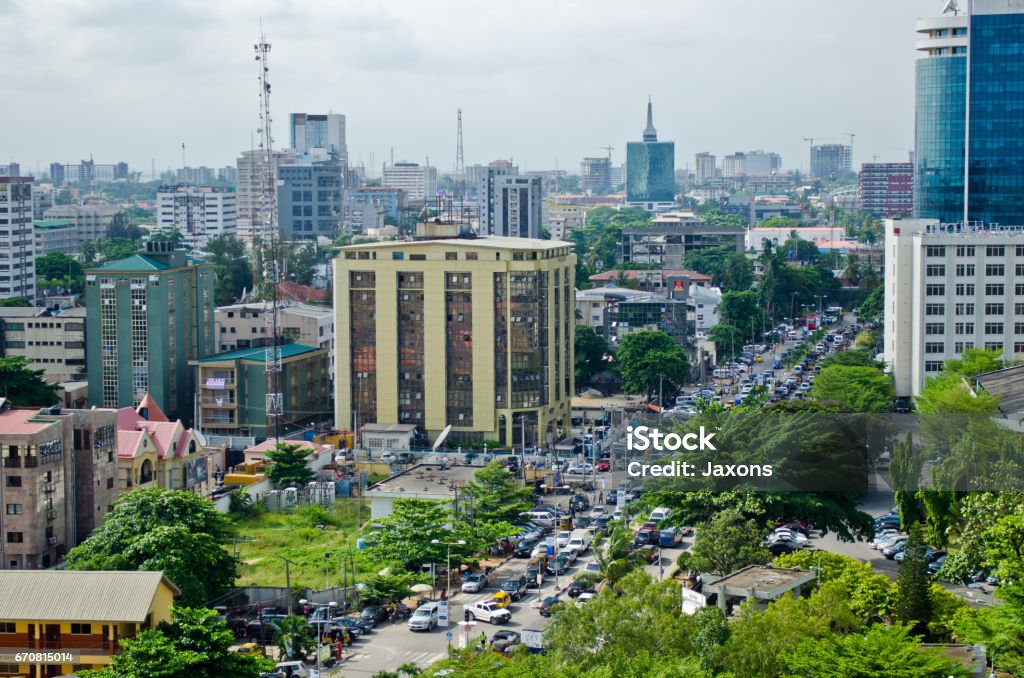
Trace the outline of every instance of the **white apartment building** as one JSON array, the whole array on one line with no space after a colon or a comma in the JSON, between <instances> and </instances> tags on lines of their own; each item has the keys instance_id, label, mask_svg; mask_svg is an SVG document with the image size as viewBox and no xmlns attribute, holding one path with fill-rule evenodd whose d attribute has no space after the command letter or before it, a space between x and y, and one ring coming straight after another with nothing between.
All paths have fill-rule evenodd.
<instances>
[{"instance_id":1,"label":"white apartment building","mask_svg":"<svg viewBox=\"0 0 1024 678\"><path fill-rule=\"evenodd\" d=\"M32 177L0 177L0 298L23 297L34 299L36 295L35 260L35 247L33 222Z\"/></svg>"},{"instance_id":2,"label":"white apartment building","mask_svg":"<svg viewBox=\"0 0 1024 678\"><path fill-rule=\"evenodd\" d=\"M918 395L926 378L939 372L945 360L957 357L967 348L1003 349L1004 360L1024 358L1024 226L987 226L978 222L963 224L943 224L931 219L885 220L885 334L884 357L894 375L896 396Z\"/></svg>"},{"instance_id":3,"label":"white apartment building","mask_svg":"<svg viewBox=\"0 0 1024 678\"><path fill-rule=\"evenodd\" d=\"M58 383L83 379L86 371L85 352L85 323L86 309L81 307L70 308L58 311L43 308L34 307L30 308L0 308L0 340L6 357L21 356L30 361L29 369L45 371L42 376L47 383Z\"/></svg>"},{"instance_id":4,"label":"white apartment building","mask_svg":"<svg viewBox=\"0 0 1024 678\"><path fill-rule=\"evenodd\" d=\"M707 152L700 152L695 155L695 181L699 184L714 180L717 172L716 163L716 156Z\"/></svg>"},{"instance_id":5,"label":"white apartment building","mask_svg":"<svg viewBox=\"0 0 1024 678\"><path fill-rule=\"evenodd\" d=\"M494 173L491 168L480 195L481 201L480 234L509 237L539 238L542 226L546 224L543 196L543 183L541 177Z\"/></svg>"},{"instance_id":6,"label":"white apartment building","mask_svg":"<svg viewBox=\"0 0 1024 678\"><path fill-rule=\"evenodd\" d=\"M175 185L159 187L157 197L157 228L161 230L178 230L183 236L183 242L189 249L202 249L211 238L236 235L237 226L237 194L219 190L209 186Z\"/></svg>"},{"instance_id":7,"label":"white apartment building","mask_svg":"<svg viewBox=\"0 0 1024 678\"><path fill-rule=\"evenodd\" d=\"M264 204L264 189L266 185L266 179L264 175L264 152L259 150L242 151L237 161L236 206L237 211L236 234L241 239L250 240L255 235L260 235L274 208L274 203ZM278 166L295 162L293 155L285 151L273 151L272 161L276 187L276 170Z\"/></svg>"},{"instance_id":8,"label":"white apartment building","mask_svg":"<svg viewBox=\"0 0 1024 678\"><path fill-rule=\"evenodd\" d=\"M435 167L403 162L384 166L382 185L391 188L399 188L406 192L407 200L411 202L419 202L435 199L437 191L437 171Z\"/></svg>"},{"instance_id":9,"label":"white apartment building","mask_svg":"<svg viewBox=\"0 0 1024 678\"><path fill-rule=\"evenodd\" d=\"M79 246L84 242L107 237L109 229L115 215L122 211L120 207L104 202L91 202L79 205L57 205L45 210L43 218L47 220L58 219L68 219L74 223Z\"/></svg>"}]
</instances>

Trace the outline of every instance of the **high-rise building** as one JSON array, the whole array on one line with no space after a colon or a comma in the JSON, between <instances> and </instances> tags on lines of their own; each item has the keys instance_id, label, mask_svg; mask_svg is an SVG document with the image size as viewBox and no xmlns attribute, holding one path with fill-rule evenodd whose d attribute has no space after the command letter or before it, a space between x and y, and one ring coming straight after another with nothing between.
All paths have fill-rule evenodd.
<instances>
[{"instance_id":1,"label":"high-rise building","mask_svg":"<svg viewBox=\"0 0 1024 678\"><path fill-rule=\"evenodd\" d=\"M64 183L81 185L86 187L97 181L109 182L119 180L125 180L129 178L129 168L126 162L120 162L112 164L98 164L91 160L83 160L76 164L68 164L52 163L50 167L50 177L54 184L59 185Z\"/></svg>"},{"instance_id":2,"label":"high-rise building","mask_svg":"<svg viewBox=\"0 0 1024 678\"><path fill-rule=\"evenodd\" d=\"M909 216L913 210L913 164L908 163L865 163L861 165L860 180L860 190L861 208L882 217Z\"/></svg>"},{"instance_id":3,"label":"high-rise building","mask_svg":"<svg viewBox=\"0 0 1024 678\"><path fill-rule=\"evenodd\" d=\"M393 188L398 188L404 190L408 201L421 203L435 199L437 191L437 172L435 167L427 166L422 166L416 163L401 162L390 165L386 165L383 170L382 186Z\"/></svg>"},{"instance_id":4,"label":"high-rise building","mask_svg":"<svg viewBox=\"0 0 1024 678\"><path fill-rule=\"evenodd\" d=\"M238 175L237 167L228 165L217 170L217 180L223 182L234 184L236 184Z\"/></svg>"},{"instance_id":5,"label":"high-rise building","mask_svg":"<svg viewBox=\"0 0 1024 678\"><path fill-rule=\"evenodd\" d=\"M49 173L50 181L56 186L62 186L65 182L65 176L64 165L60 163L51 163L50 166Z\"/></svg>"},{"instance_id":6,"label":"high-rise building","mask_svg":"<svg viewBox=\"0 0 1024 678\"><path fill-rule=\"evenodd\" d=\"M916 63L915 218L936 218L943 222L966 221L1009 224L1024 224L1024 148L1019 141L1024 135L1024 118L1012 112L1019 106L1019 92L1024 86L1024 76L1017 56L1024 47L1024 7L1012 0L971 0L966 14L952 13L917 21L919 59Z\"/></svg>"},{"instance_id":7,"label":"high-rise building","mask_svg":"<svg viewBox=\"0 0 1024 678\"><path fill-rule=\"evenodd\" d=\"M213 183L216 177L216 170L205 166L198 167L185 167L177 170L175 175L177 183L182 184L207 185Z\"/></svg>"},{"instance_id":8,"label":"high-rise building","mask_svg":"<svg viewBox=\"0 0 1024 678\"><path fill-rule=\"evenodd\" d=\"M538 176L529 177L518 174L518 168L508 163L495 163L489 166L478 191L479 199L481 204L479 229L481 234L499 236L537 238L545 223L542 178Z\"/></svg>"},{"instance_id":9,"label":"high-rise building","mask_svg":"<svg viewBox=\"0 0 1024 678\"><path fill-rule=\"evenodd\" d=\"M206 186L183 185L159 186L157 197L157 227L162 230L177 230L182 234L184 243L189 249L196 250L202 249L212 237L235 236L237 224L237 195L233 192L229 192Z\"/></svg>"},{"instance_id":10,"label":"high-rise building","mask_svg":"<svg viewBox=\"0 0 1024 678\"><path fill-rule=\"evenodd\" d=\"M348 156L346 138L346 123L345 116L340 114L319 114L291 113L290 118L290 133L291 147L297 155L309 154L316 149L323 149L331 159L340 161L343 166L348 166Z\"/></svg>"},{"instance_id":11,"label":"high-rise building","mask_svg":"<svg viewBox=\"0 0 1024 678\"><path fill-rule=\"evenodd\" d=\"M286 240L315 240L319 236L334 240L341 232L344 208L343 179L344 167L338 159L319 162L300 162L278 166L277 172L277 187L278 223L281 235Z\"/></svg>"},{"instance_id":12,"label":"high-rise building","mask_svg":"<svg viewBox=\"0 0 1024 678\"><path fill-rule=\"evenodd\" d=\"M168 242L148 242L145 251L98 268L86 270L87 352L90 404L99 407L137 406L148 392L162 404L169 417L191 421L195 390L194 373L188 362L215 353L214 300L215 276L213 265L192 259L183 250L173 250Z\"/></svg>"},{"instance_id":13,"label":"high-rise building","mask_svg":"<svg viewBox=\"0 0 1024 678\"><path fill-rule=\"evenodd\" d=\"M945 224L936 220L900 219L885 221L885 358L893 373L897 396L918 395L926 377L933 376L941 370L945 360L958 357L967 348L1002 349L1004 360L1020 360L1024 355L1024 227L990 226L978 222Z\"/></svg>"},{"instance_id":14,"label":"high-rise building","mask_svg":"<svg viewBox=\"0 0 1024 678\"><path fill-rule=\"evenodd\" d=\"M335 304L337 340L336 419L340 428L370 423L413 425L432 437L451 424L450 439L468 442L494 439L501 445L548 445L570 433L570 403L573 392L574 273L576 257L569 242L484 236L405 242L387 242L344 247L335 261Z\"/></svg>"},{"instance_id":15,"label":"high-rise building","mask_svg":"<svg viewBox=\"0 0 1024 678\"><path fill-rule=\"evenodd\" d=\"M812 178L832 180L852 175L852 149L849 145L835 144L812 145L810 152L810 174Z\"/></svg>"},{"instance_id":16,"label":"high-rise building","mask_svg":"<svg viewBox=\"0 0 1024 678\"><path fill-rule=\"evenodd\" d=\"M653 115L652 104L649 100L647 108L647 122L641 142L627 142L627 173L626 177L627 203L640 206L650 211L663 211L674 206L675 190L674 142L658 142L656 130L653 125Z\"/></svg>"},{"instance_id":17,"label":"high-rise building","mask_svg":"<svg viewBox=\"0 0 1024 678\"><path fill-rule=\"evenodd\" d=\"M595 194L606 193L611 190L611 159L607 157L588 158L583 159L581 163L581 183L584 190Z\"/></svg>"},{"instance_id":18,"label":"high-rise building","mask_svg":"<svg viewBox=\"0 0 1024 678\"><path fill-rule=\"evenodd\" d=\"M695 179L698 184L713 181L716 177L716 158L713 154L706 152L696 153L695 160Z\"/></svg>"},{"instance_id":19,"label":"high-rise building","mask_svg":"<svg viewBox=\"0 0 1024 678\"><path fill-rule=\"evenodd\" d=\"M0 164L0 177L20 177L20 163L12 162L8 164Z\"/></svg>"},{"instance_id":20,"label":"high-rise building","mask_svg":"<svg viewBox=\"0 0 1024 678\"><path fill-rule=\"evenodd\" d=\"M744 173L749 176L768 176L781 170L781 156L777 153L760 150L745 152Z\"/></svg>"},{"instance_id":21,"label":"high-rise building","mask_svg":"<svg viewBox=\"0 0 1024 678\"><path fill-rule=\"evenodd\" d=\"M34 301L36 293L34 229L33 224L32 177L0 177L0 299L14 297L26 297Z\"/></svg>"},{"instance_id":22,"label":"high-rise building","mask_svg":"<svg viewBox=\"0 0 1024 678\"><path fill-rule=\"evenodd\" d=\"M265 153L259 150L242 151L237 161L237 234L239 238L249 240L255 236L262 235L265 228L271 221L269 211L273 204L267 202L265 195L266 179L264 171ZM284 151L273 151L272 158L274 185L276 191L276 179L278 166L296 162L292 153Z\"/></svg>"}]
</instances>

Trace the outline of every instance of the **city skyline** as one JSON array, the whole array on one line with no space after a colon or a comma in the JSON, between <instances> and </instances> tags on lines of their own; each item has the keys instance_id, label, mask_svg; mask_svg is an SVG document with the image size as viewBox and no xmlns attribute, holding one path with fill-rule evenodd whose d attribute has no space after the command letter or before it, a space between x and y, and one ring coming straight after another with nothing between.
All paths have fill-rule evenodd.
<instances>
[{"instance_id":1,"label":"city skyline","mask_svg":"<svg viewBox=\"0 0 1024 678\"><path fill-rule=\"evenodd\" d=\"M562 169L577 174L581 158L601 155L609 143L616 166L625 162L625 142L641 137L648 94L655 103L660 138L676 143L676 167L693 169L695 152L727 153L762 148L782 154L783 168L809 170L807 136L824 143L847 143L854 131L854 163L904 160L913 140L914 21L941 13L942 5L934 0L838 7L796 1L757 6L737 1L714 3L654 3L638 9L610 3L484 7L463 2L349 7L271 3L192 3L154 8L113 1L81 6L11 2L0 6L10 37L0 49L11 74L6 89L19 105L0 112L0 122L19 133L10 137L0 160L20 162L24 173L93 156L100 163L124 159L147 179L153 159L159 172L182 165L181 143L186 143L185 165L225 166L251 145L258 125L256 71L252 57L261 18L269 42L275 148L288 146L288 114L305 110L346 114L350 160L377 175L387 161L429 162L445 173L454 166L456 109L463 108L467 165L511 157L523 170ZM66 105L54 106L54 90L74 104L75 120L68 120Z\"/></svg>"}]
</instances>

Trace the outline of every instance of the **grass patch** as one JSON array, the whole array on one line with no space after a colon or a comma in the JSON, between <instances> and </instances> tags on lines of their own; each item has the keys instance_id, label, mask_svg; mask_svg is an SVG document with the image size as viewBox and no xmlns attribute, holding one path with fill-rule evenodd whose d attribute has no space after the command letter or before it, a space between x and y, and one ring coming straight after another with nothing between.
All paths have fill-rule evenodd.
<instances>
[{"instance_id":1,"label":"grass patch","mask_svg":"<svg viewBox=\"0 0 1024 678\"><path fill-rule=\"evenodd\" d=\"M237 545L240 560L238 586L286 586L285 563L278 556L282 556L294 562L290 567L291 586L298 587L324 588L325 552L330 554L330 582L332 586L341 584L341 551L354 548L360 533L357 523L357 502L363 500L345 499L336 501L333 510L299 509L272 512L268 511L235 521L241 540ZM355 557L357 571L361 574L376 572L375 564L368 561L364 554L357 551ZM368 521L370 512L368 504L361 509L362 521ZM226 547L233 552L236 544L230 543Z\"/></svg>"}]
</instances>

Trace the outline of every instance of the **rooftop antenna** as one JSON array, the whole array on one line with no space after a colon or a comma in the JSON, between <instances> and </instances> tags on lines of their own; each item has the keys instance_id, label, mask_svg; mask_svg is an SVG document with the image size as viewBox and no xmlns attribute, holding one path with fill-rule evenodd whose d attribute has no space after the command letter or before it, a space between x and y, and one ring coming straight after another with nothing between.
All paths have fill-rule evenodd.
<instances>
[{"instance_id":1,"label":"rooftop antenna","mask_svg":"<svg viewBox=\"0 0 1024 678\"><path fill-rule=\"evenodd\" d=\"M186 156L186 146L184 142L183 141L181 145L182 155L182 167L183 169L187 167Z\"/></svg>"},{"instance_id":2,"label":"rooftop antenna","mask_svg":"<svg viewBox=\"0 0 1024 678\"><path fill-rule=\"evenodd\" d=\"M457 145L455 171L456 191L456 196L461 204L464 198L465 192L465 174L463 148L463 135L462 116L461 107L457 111Z\"/></svg>"},{"instance_id":3,"label":"rooftop antenna","mask_svg":"<svg viewBox=\"0 0 1024 678\"><path fill-rule=\"evenodd\" d=\"M267 383L266 398L266 416L274 418L274 437L280 440L283 411L283 400L280 386L281 366L281 347L279 333L278 287L280 271L276 200L276 183L273 159L272 117L270 107L271 86L268 80L269 67L268 58L271 46L267 41L260 19L260 40L255 46L255 59L259 68L260 96L260 147L263 159L260 205L263 222L262 232L254 238L253 249L254 255L261 254L263 275L260 298L266 301L269 295L271 303L269 323L272 327L270 342L265 354Z\"/></svg>"},{"instance_id":4,"label":"rooftop antenna","mask_svg":"<svg viewBox=\"0 0 1024 678\"><path fill-rule=\"evenodd\" d=\"M955 15L959 15L960 11L957 0L947 0L942 11L943 15L951 12Z\"/></svg>"}]
</instances>

